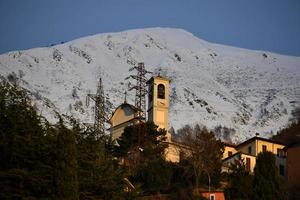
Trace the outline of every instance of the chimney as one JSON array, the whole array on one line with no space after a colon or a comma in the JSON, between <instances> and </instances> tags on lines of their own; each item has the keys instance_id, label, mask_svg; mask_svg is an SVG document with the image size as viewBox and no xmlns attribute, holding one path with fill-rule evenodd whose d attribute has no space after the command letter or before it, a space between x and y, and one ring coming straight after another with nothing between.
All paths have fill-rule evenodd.
<instances>
[{"instance_id":1,"label":"chimney","mask_svg":"<svg viewBox=\"0 0 300 200\"><path fill-rule=\"evenodd\" d=\"M255 135L256 137L260 137L258 136L261 134L257 133Z\"/></svg>"}]
</instances>

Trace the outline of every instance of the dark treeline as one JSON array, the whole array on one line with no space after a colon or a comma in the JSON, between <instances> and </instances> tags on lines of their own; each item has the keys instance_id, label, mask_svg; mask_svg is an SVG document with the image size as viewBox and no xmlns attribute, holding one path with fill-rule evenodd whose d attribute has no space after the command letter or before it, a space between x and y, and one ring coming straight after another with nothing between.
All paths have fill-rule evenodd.
<instances>
[{"instance_id":1,"label":"dark treeline","mask_svg":"<svg viewBox=\"0 0 300 200\"><path fill-rule=\"evenodd\" d=\"M231 200L287 200L287 190L285 186L284 178L279 175L278 169L276 165L275 157L273 153L267 151L258 154L255 168L253 174L246 170L245 164L242 160L238 160L231 166L228 174L226 174L227 183L228 185L225 191L226 199Z\"/></svg>"},{"instance_id":2,"label":"dark treeline","mask_svg":"<svg viewBox=\"0 0 300 200\"><path fill-rule=\"evenodd\" d=\"M162 142L165 138L166 130L157 130L157 126L151 123L143 123L126 128L121 138L117 139L118 145L113 145L107 137L97 138L92 128L84 128L74 120L57 115L59 123L53 125L38 114L26 92L14 84L1 81L0 88L0 199L107 199L135 199L139 196L152 195L164 193L182 196L182 199L191 198L194 185L207 187L207 176L202 167L204 163L199 163L200 156L193 159L183 158L180 163L172 163L164 161L164 155L166 144ZM212 181L212 187L218 185L220 174L220 164L216 169L208 168ZM205 129L200 139L204 141L206 136L212 143L221 144L212 134ZM218 153L216 159L220 162L221 148L215 148ZM196 128L197 137L201 135L201 131ZM201 153L201 159L205 159L205 153ZM194 145L205 145L198 141ZM206 156L213 156L213 151ZM194 177L197 168L197 178ZM142 134L139 140L138 134Z\"/></svg>"},{"instance_id":3,"label":"dark treeline","mask_svg":"<svg viewBox=\"0 0 300 200\"><path fill-rule=\"evenodd\" d=\"M124 199L131 198L131 194L124 191L124 183L123 179L125 175L124 170L113 161L112 157L106 149L107 143L103 138L97 139L92 129L81 129L79 124L72 120L67 123L60 117L59 123L55 125L51 125L42 117L38 115L25 91L17 87L5 82L1 82L0 87L0 199L91 199Z\"/></svg>"},{"instance_id":4,"label":"dark treeline","mask_svg":"<svg viewBox=\"0 0 300 200\"><path fill-rule=\"evenodd\" d=\"M295 113L298 113L294 115L296 115L296 120L287 127L281 130L274 136L273 137L274 140L284 143L287 145L292 145L298 143L300 143L300 139L299 135L300 129L300 109L298 108Z\"/></svg>"},{"instance_id":5,"label":"dark treeline","mask_svg":"<svg viewBox=\"0 0 300 200\"><path fill-rule=\"evenodd\" d=\"M37 114L37 110L32 105L27 93L14 84L1 81L0 86L0 199L41 199L76 200L81 199L85 200L136 199L143 196L162 194L167 194L170 199L201 199L198 188L219 188L226 182L230 184L226 193L229 199L260 199L248 195L264 193L261 189L265 187L266 199L274 197L274 191L282 192L280 180L273 165L268 169L270 165L264 166L265 163L274 163L274 159L271 155L261 156L262 162L258 160L259 166L255 170L255 176L250 175L242 168L234 167L229 175L221 174L223 148L223 144L212 131L198 125L193 127L186 126L179 130L181 145L186 146L186 151L182 151L179 163L166 162L164 158L166 145L165 141L166 131L159 129L152 123L142 123L124 128L124 133L117 141L117 145L113 144L107 136L99 138L92 128L85 128L75 120L57 115L59 123L52 125L46 119ZM250 188L254 188L251 192L247 192ZM273 176L276 179L268 179ZM270 190L270 185L274 186Z\"/></svg>"}]
</instances>

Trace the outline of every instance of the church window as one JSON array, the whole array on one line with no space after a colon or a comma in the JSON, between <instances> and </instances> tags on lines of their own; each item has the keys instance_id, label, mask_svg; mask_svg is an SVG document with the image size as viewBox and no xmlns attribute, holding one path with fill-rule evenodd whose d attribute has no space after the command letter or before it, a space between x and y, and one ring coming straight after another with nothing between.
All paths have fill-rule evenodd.
<instances>
[{"instance_id":1,"label":"church window","mask_svg":"<svg viewBox=\"0 0 300 200\"><path fill-rule=\"evenodd\" d=\"M156 96L160 99L165 99L165 86L163 84L159 84L158 87L158 96Z\"/></svg>"}]
</instances>

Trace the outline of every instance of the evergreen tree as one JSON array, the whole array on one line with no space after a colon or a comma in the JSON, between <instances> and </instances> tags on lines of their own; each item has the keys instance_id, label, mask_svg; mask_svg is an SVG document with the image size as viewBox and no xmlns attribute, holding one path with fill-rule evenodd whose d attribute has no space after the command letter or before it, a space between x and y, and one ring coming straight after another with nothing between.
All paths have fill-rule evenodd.
<instances>
[{"instance_id":1,"label":"evergreen tree","mask_svg":"<svg viewBox=\"0 0 300 200\"><path fill-rule=\"evenodd\" d=\"M300 129L300 110L299 108L297 112L298 112L297 120L295 121L286 128L281 130L276 134L278 135L273 136L272 140L273 139L276 141L281 142L285 144L290 145L298 143L300 143L300 137L298 136Z\"/></svg>"},{"instance_id":2,"label":"evergreen tree","mask_svg":"<svg viewBox=\"0 0 300 200\"><path fill-rule=\"evenodd\" d=\"M96 138L95 132L91 128L80 133L78 140L78 159L79 171L78 171L80 199L91 199L89 200L98 199L110 200L113 199L129 199L133 198L134 194L129 192L125 192L124 187L124 170L120 167L113 161L113 157L109 153L106 148L106 140L103 138Z\"/></svg>"},{"instance_id":3,"label":"evergreen tree","mask_svg":"<svg viewBox=\"0 0 300 200\"><path fill-rule=\"evenodd\" d=\"M159 158L163 158L164 152L166 145L163 141L165 140L166 130L162 129L158 129L158 126L151 122L141 123L135 125L129 126L124 129L124 133L117 140L117 144L114 149L114 153L117 157L121 157L128 161L129 165L136 165L141 162L145 162L153 160Z\"/></svg>"},{"instance_id":4,"label":"evergreen tree","mask_svg":"<svg viewBox=\"0 0 300 200\"><path fill-rule=\"evenodd\" d=\"M253 194L253 198L251 199L257 200L255 199L266 200L271 200L275 199L279 200L283 200L287 199L287 193L284 186L284 182L282 178L280 176L278 172L278 168L276 167L274 154L270 152L263 152L259 154L258 154L254 171L253 190L254 188Z\"/></svg>"},{"instance_id":5,"label":"evergreen tree","mask_svg":"<svg viewBox=\"0 0 300 200\"><path fill-rule=\"evenodd\" d=\"M172 174L169 164L164 160L164 151L166 147L165 140L166 131L163 129L158 129L158 126L151 122L141 123L134 125L126 127L121 137L117 140L117 144L114 149L114 154L119 158L123 159L125 166L128 166L129 170L130 179L137 185L141 185L141 187L146 193L157 192L165 189L169 187Z\"/></svg>"},{"instance_id":6,"label":"evergreen tree","mask_svg":"<svg viewBox=\"0 0 300 200\"><path fill-rule=\"evenodd\" d=\"M240 199L246 200L250 200L253 192L252 190L252 186L253 176L246 170L244 162L241 160L236 160L234 164L230 166L229 171L228 179L229 185L225 192L226 196L226 199L231 200L242 200Z\"/></svg>"},{"instance_id":7,"label":"evergreen tree","mask_svg":"<svg viewBox=\"0 0 300 200\"><path fill-rule=\"evenodd\" d=\"M141 163L137 169L136 173L130 178L136 183L140 183L143 190L145 194L162 193L166 192L167 191L172 187L171 182L173 173L172 168L172 164L167 162L162 158L156 158L156 159L149 161L145 163Z\"/></svg>"},{"instance_id":8,"label":"evergreen tree","mask_svg":"<svg viewBox=\"0 0 300 200\"><path fill-rule=\"evenodd\" d=\"M53 136L49 133L48 135L46 127L48 123L45 120L38 116L36 111L31 105L31 103L25 91L14 85L12 85L6 82L2 82L0 85L0 199L10 199L29 198L33 199L50 198L53 193L53 175L52 154Z\"/></svg>"},{"instance_id":9,"label":"evergreen tree","mask_svg":"<svg viewBox=\"0 0 300 200\"><path fill-rule=\"evenodd\" d=\"M57 193L56 194L56 198L60 200L75 200L79 199L78 192L77 166L77 154L75 136L72 130L66 128L61 119L57 129L58 131L56 153L56 159L57 157L56 165L56 169L55 180Z\"/></svg>"},{"instance_id":10,"label":"evergreen tree","mask_svg":"<svg viewBox=\"0 0 300 200\"><path fill-rule=\"evenodd\" d=\"M2 81L0 84L0 199L79 199L79 194L81 199L134 199L134 193L124 191L124 170L115 163L114 164L113 158L106 149L110 145L106 145L105 140L97 140L92 131L82 131L79 124L74 122L71 118L67 120L73 124L72 129L66 127L62 120L57 126L52 126L43 118L38 115L35 109L31 106L31 102L25 91L18 87Z\"/></svg>"}]
</instances>

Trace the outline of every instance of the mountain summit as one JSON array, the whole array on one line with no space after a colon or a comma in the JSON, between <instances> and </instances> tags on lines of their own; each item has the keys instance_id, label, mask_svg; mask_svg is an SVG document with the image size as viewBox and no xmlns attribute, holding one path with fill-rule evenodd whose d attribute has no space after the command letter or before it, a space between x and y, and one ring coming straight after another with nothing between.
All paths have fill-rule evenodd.
<instances>
[{"instance_id":1,"label":"mountain summit","mask_svg":"<svg viewBox=\"0 0 300 200\"><path fill-rule=\"evenodd\" d=\"M15 51L0 55L0 75L2 79L17 80L20 85L31 93L33 99L41 114L47 117L51 122L55 122L54 111L64 114L71 115L87 123L93 123L93 107L85 104L87 94L96 92L97 82L102 77L109 111L124 101L124 92L128 87L128 82L124 79L130 75L128 69L140 62L144 62L147 69L158 75L158 73L171 79L170 127L177 129L186 124L200 123L211 128L218 126L225 126L236 131L231 133L231 140L237 141L252 137L256 132L260 132L263 136L268 136L287 125L293 117L292 113L300 104L300 57L285 56L269 52L249 50L210 43L200 39L185 30L166 28L150 28L133 30L116 33L106 33L82 38L62 44L22 51ZM134 104L134 93L128 93L127 101Z\"/></svg>"}]
</instances>

